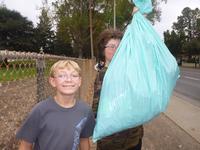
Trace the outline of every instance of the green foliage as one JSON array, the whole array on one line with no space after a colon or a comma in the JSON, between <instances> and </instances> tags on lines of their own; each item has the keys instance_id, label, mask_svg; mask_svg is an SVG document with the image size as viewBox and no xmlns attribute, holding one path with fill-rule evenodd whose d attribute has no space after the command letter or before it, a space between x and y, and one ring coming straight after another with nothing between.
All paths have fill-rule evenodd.
<instances>
[{"instance_id":1,"label":"green foliage","mask_svg":"<svg viewBox=\"0 0 200 150\"><path fill-rule=\"evenodd\" d=\"M200 40L198 39L193 39L188 42L184 43L183 47L188 53L189 58L191 58L192 55L200 55Z\"/></svg>"},{"instance_id":2,"label":"green foliage","mask_svg":"<svg viewBox=\"0 0 200 150\"><path fill-rule=\"evenodd\" d=\"M57 23L57 27L56 36L58 45L69 45L73 50L72 55L79 57L90 57L90 36L89 13L89 0L76 0L70 1L62 0L58 0L53 4L55 12L55 19ZM113 0L92 0L92 15L93 15L92 19L93 24L92 25L93 28L94 46L98 40L98 36L104 29L113 27ZM117 28L124 30L127 25L130 21L133 15L131 15L133 6L126 0L116 0L116 16ZM160 10L158 7L154 7L154 11L147 17L153 21L158 20L160 15ZM157 0L153 0L153 4L157 6L159 4ZM97 54L97 49L95 49L95 54Z\"/></svg>"},{"instance_id":3,"label":"green foliage","mask_svg":"<svg viewBox=\"0 0 200 150\"><path fill-rule=\"evenodd\" d=\"M45 53L56 53L52 50L54 50L54 40L55 36L53 31L52 28L52 22L49 13L49 8L47 2L47 0L45 0L41 9L41 13L39 17L39 23L37 24L36 33L36 38L38 49L43 48Z\"/></svg>"},{"instance_id":4,"label":"green foliage","mask_svg":"<svg viewBox=\"0 0 200 150\"><path fill-rule=\"evenodd\" d=\"M57 27L57 34L56 32L58 42L63 42L64 45L69 45L73 48L73 52L72 53L76 56L82 57L84 52L84 50L88 51L91 49L84 49L89 42L90 41L89 34L89 26L88 7L88 3L80 0L76 0L72 1L58 1L54 3L54 7L56 11L56 15Z\"/></svg>"},{"instance_id":5,"label":"green foliage","mask_svg":"<svg viewBox=\"0 0 200 150\"><path fill-rule=\"evenodd\" d=\"M187 7L183 9L182 14L181 16L178 16L177 20L178 21L173 24L173 28L179 35L182 31L183 32L185 33L187 37L187 41L189 41L193 39L194 38L199 38L200 36L199 32L200 32L199 28L200 24L200 10L197 8L193 10L188 7Z\"/></svg>"},{"instance_id":6,"label":"green foliage","mask_svg":"<svg viewBox=\"0 0 200 150\"><path fill-rule=\"evenodd\" d=\"M41 8L41 13L39 17L39 22L36 28L34 28L32 22L28 20L19 13L15 11L8 10L5 6L0 6L0 49L6 49L20 51L34 51L39 52L40 47L43 47L45 53L50 53L69 56L78 57L91 58L90 38L89 5L90 0L56 0L52 5L53 10L50 9L51 6L48 5L48 0L43 0L43 5ZM91 10L92 12L92 22L93 36L94 46L98 45L97 44L99 34L105 29L113 27L113 0L91 0L92 4ZM116 0L116 24L119 29L123 31L130 21L133 15L131 15L133 6L126 0ZM154 9L151 14L147 16L152 22L159 19L160 14L160 10L158 6L160 2L165 0L153 0ZM53 15L54 22L56 26L51 25L53 24L50 14L54 14ZM97 56L97 48L95 46L95 55ZM54 28L55 32L51 29Z\"/></svg>"},{"instance_id":7,"label":"green foliage","mask_svg":"<svg viewBox=\"0 0 200 150\"><path fill-rule=\"evenodd\" d=\"M170 51L174 56L175 57L177 58L178 56L181 52L182 47L185 39L184 36L185 38L184 32L181 36L177 34L176 33L173 29L171 33L168 29L165 33L164 31L164 39L165 43L168 47Z\"/></svg>"},{"instance_id":8,"label":"green foliage","mask_svg":"<svg viewBox=\"0 0 200 150\"><path fill-rule=\"evenodd\" d=\"M175 56L182 53L183 52L188 54L188 55L190 59L192 55L199 55L200 53L200 10L197 8L193 10L188 7L187 7L183 9L182 14L183 15L179 16L178 15L177 22L173 23L173 29L174 29L170 34L169 31L165 32L164 35L165 41L167 45L171 51Z\"/></svg>"},{"instance_id":9,"label":"green foliage","mask_svg":"<svg viewBox=\"0 0 200 150\"><path fill-rule=\"evenodd\" d=\"M5 7L4 6L0 6L0 49L6 49L22 51L26 51L26 50L30 51L30 50L34 51L34 30L32 22L27 20L26 18L21 16L19 12L9 10Z\"/></svg>"}]
</instances>

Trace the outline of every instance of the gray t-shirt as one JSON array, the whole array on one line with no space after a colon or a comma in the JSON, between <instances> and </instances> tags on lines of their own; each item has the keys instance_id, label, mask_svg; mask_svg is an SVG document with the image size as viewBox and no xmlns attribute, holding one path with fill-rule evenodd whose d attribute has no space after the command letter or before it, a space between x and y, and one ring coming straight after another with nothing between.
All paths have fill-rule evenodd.
<instances>
[{"instance_id":1,"label":"gray t-shirt","mask_svg":"<svg viewBox=\"0 0 200 150\"><path fill-rule=\"evenodd\" d=\"M93 113L88 105L82 101L77 101L74 107L70 108L64 108L60 106L55 102L53 98L49 97L48 99L41 102L36 105L32 110L25 121L22 126L17 133L16 137L19 139L22 139L34 144L34 150L77 150L80 142L80 138L87 138L91 136L93 132L95 121Z\"/></svg>"}]
</instances>

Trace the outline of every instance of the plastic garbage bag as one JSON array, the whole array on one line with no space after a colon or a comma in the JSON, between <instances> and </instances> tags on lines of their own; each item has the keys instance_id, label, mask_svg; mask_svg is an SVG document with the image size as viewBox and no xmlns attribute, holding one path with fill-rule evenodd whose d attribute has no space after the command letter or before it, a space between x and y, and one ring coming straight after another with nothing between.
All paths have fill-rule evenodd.
<instances>
[{"instance_id":1,"label":"plastic garbage bag","mask_svg":"<svg viewBox=\"0 0 200 150\"><path fill-rule=\"evenodd\" d=\"M137 7L138 9L139 7L139 9L142 14L146 13L150 13L151 12L153 8L152 9L152 4L151 0L129 0L130 3L134 3Z\"/></svg>"},{"instance_id":2,"label":"plastic garbage bag","mask_svg":"<svg viewBox=\"0 0 200 150\"><path fill-rule=\"evenodd\" d=\"M174 87L179 76L179 69L175 59L153 28L150 22L138 11L133 16L132 22L130 23L125 32L122 40L112 60L104 77L102 88L100 96L100 100L98 108L96 124L93 135L93 140L94 142L104 137L120 131L138 126L147 122L165 110L167 106Z\"/></svg>"}]
</instances>

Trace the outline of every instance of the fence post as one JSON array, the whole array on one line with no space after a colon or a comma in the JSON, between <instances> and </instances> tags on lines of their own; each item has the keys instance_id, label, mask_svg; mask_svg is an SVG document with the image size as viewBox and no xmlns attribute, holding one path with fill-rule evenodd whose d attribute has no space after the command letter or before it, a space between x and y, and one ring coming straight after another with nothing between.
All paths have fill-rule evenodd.
<instances>
[{"instance_id":1,"label":"fence post","mask_svg":"<svg viewBox=\"0 0 200 150\"><path fill-rule=\"evenodd\" d=\"M40 51L40 55L41 55L43 56L39 56L36 60L36 69L37 73L36 71L37 75L37 102L41 102L40 101L45 99L45 63L43 50L41 47Z\"/></svg>"}]
</instances>

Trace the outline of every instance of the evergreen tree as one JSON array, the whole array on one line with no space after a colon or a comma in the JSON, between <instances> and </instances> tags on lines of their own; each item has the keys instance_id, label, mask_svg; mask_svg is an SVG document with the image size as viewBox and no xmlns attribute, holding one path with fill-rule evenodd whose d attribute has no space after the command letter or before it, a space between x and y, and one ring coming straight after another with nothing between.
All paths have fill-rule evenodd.
<instances>
[{"instance_id":1,"label":"evergreen tree","mask_svg":"<svg viewBox=\"0 0 200 150\"><path fill-rule=\"evenodd\" d=\"M18 51L35 51L36 49L34 41L35 41L34 35L35 29L34 31L33 23L27 19L28 18L22 16L19 12L7 9L5 6L0 6L0 49L6 49Z\"/></svg>"},{"instance_id":2,"label":"evergreen tree","mask_svg":"<svg viewBox=\"0 0 200 150\"><path fill-rule=\"evenodd\" d=\"M36 38L38 49L40 49L42 47L45 53L55 53L54 50L54 41L55 37L54 32L52 29L53 28L52 21L50 16L50 12L47 0L44 0L43 3L43 5L41 9L41 13L39 17L39 24L38 22L36 30L36 34L37 40Z\"/></svg>"}]
</instances>

